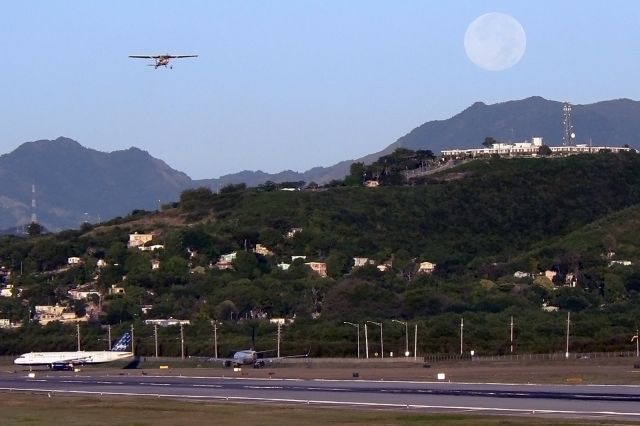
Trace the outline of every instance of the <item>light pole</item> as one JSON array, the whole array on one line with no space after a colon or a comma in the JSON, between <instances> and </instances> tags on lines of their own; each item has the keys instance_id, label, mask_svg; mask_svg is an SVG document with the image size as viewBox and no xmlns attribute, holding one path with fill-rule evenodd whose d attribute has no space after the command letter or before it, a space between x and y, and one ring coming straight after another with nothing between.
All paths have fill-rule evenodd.
<instances>
[{"instance_id":1,"label":"light pole","mask_svg":"<svg viewBox=\"0 0 640 426\"><path fill-rule=\"evenodd\" d=\"M359 324L352 323L347 321L344 321L344 324L350 325L356 327L357 331L357 356L359 360L360 358L360 341Z\"/></svg>"},{"instance_id":2,"label":"light pole","mask_svg":"<svg viewBox=\"0 0 640 426\"><path fill-rule=\"evenodd\" d=\"M111 344L112 346L111 339L111 326L112 325L108 324L108 346L109 352L111 349Z\"/></svg>"},{"instance_id":3,"label":"light pole","mask_svg":"<svg viewBox=\"0 0 640 426\"><path fill-rule=\"evenodd\" d=\"M463 353L463 346L464 338L463 340L464 334L464 322L463 318L461 318L460 327L460 354L462 357Z\"/></svg>"},{"instance_id":4,"label":"light pole","mask_svg":"<svg viewBox=\"0 0 640 426\"><path fill-rule=\"evenodd\" d=\"M183 324L181 320L180 325L180 329L181 347L181 358L184 359L184 339L183 328Z\"/></svg>"},{"instance_id":5,"label":"light pole","mask_svg":"<svg viewBox=\"0 0 640 426\"><path fill-rule=\"evenodd\" d=\"M368 338L367 325L365 322L364 326L365 342L366 359L369 359L369 353Z\"/></svg>"},{"instance_id":6,"label":"light pole","mask_svg":"<svg viewBox=\"0 0 640 426\"><path fill-rule=\"evenodd\" d=\"M511 316L510 329L510 352L512 355L513 351L513 335L514 325L513 316Z\"/></svg>"},{"instance_id":7,"label":"light pole","mask_svg":"<svg viewBox=\"0 0 640 426\"><path fill-rule=\"evenodd\" d=\"M380 331L381 351L381 358L384 358L384 354L383 335L383 329L382 322L367 321L367 322L380 327Z\"/></svg>"},{"instance_id":8,"label":"light pole","mask_svg":"<svg viewBox=\"0 0 640 426\"><path fill-rule=\"evenodd\" d=\"M567 360L569 357L569 345L570 325L570 312L568 312L567 318L566 337L566 353L565 355Z\"/></svg>"},{"instance_id":9,"label":"light pole","mask_svg":"<svg viewBox=\"0 0 640 426\"><path fill-rule=\"evenodd\" d=\"M213 322L214 334L214 358L216 359L218 358L218 354L217 335L217 321L214 320Z\"/></svg>"},{"instance_id":10,"label":"light pole","mask_svg":"<svg viewBox=\"0 0 640 426\"><path fill-rule=\"evenodd\" d=\"M136 355L135 354L134 349L135 349L134 344L134 326L135 325L131 324L131 348L132 356Z\"/></svg>"},{"instance_id":11,"label":"light pole","mask_svg":"<svg viewBox=\"0 0 640 426\"><path fill-rule=\"evenodd\" d=\"M277 358L280 358L280 351L281 333L281 324L279 321L277 324Z\"/></svg>"},{"instance_id":12,"label":"light pole","mask_svg":"<svg viewBox=\"0 0 640 426\"><path fill-rule=\"evenodd\" d=\"M154 324L154 332L155 350L155 358L158 358L158 337L157 324Z\"/></svg>"},{"instance_id":13,"label":"light pole","mask_svg":"<svg viewBox=\"0 0 640 426\"><path fill-rule=\"evenodd\" d=\"M82 351L81 350L81 341L80 330L80 326L79 322L75 325L77 325L77 342L78 352Z\"/></svg>"},{"instance_id":14,"label":"light pole","mask_svg":"<svg viewBox=\"0 0 640 426\"><path fill-rule=\"evenodd\" d=\"M409 355L408 344L408 323L406 322L394 319L391 321L405 326L405 357L408 357Z\"/></svg>"},{"instance_id":15,"label":"light pole","mask_svg":"<svg viewBox=\"0 0 640 426\"><path fill-rule=\"evenodd\" d=\"M417 360L417 343L418 339L417 335L418 331L418 325L416 322L414 330L414 360Z\"/></svg>"}]
</instances>

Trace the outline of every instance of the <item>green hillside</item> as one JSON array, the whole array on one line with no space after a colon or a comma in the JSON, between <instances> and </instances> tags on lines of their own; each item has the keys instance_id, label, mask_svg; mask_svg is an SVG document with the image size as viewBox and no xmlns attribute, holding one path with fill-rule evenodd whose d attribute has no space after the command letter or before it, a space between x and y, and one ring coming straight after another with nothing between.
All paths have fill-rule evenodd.
<instances>
[{"instance_id":1,"label":"green hillside","mask_svg":"<svg viewBox=\"0 0 640 426\"><path fill-rule=\"evenodd\" d=\"M341 185L302 191L284 191L269 183L252 190L240 185L226 187L217 195L206 189L185 190L176 206L165 206L160 213L137 212L94 227L87 224L80 230L25 238L5 237L0 245L0 260L12 272L6 283L14 286L13 297L0 298L0 318L25 321L36 306L58 303L81 315L89 309L85 302L70 300L67 290L81 286L101 292L93 301L103 309L83 327L86 347L97 346L107 323L122 328L135 324L141 352L153 353L152 329L141 321L150 318L179 318L193 321L186 331L188 354L212 355L212 319L220 321L220 354L249 345L252 327L257 329L257 347L274 347L275 327L267 319L284 317L295 321L283 328L283 351L296 352L311 347L314 355L352 355L356 333L343 322L385 321L385 349L404 352L404 328L391 323L392 318L420 326L419 353L458 353L460 317L465 317L465 344L482 354L506 353L510 316L515 316L517 352L564 351L565 313L571 310L573 328L572 351L624 350L638 325L640 280L635 232L640 223L640 154L604 154L553 158L475 160L407 187L392 180L388 186L365 188L349 177ZM53 323L44 327L33 322L18 329L1 332L0 353L74 347L73 327ZM165 249L145 252L126 246L129 233L154 233L152 244L162 244ZM163 329L162 354L179 354L174 328ZM318 277L304 262L325 263L328 277ZM219 269L219 256L237 252L228 269ZM67 268L69 256L81 257L82 265ZM423 261L435 264L433 272L419 272ZM262 255L253 252L259 243L274 254ZM126 294L108 295L113 285L124 288ZM543 312L542 303L558 307L560 312ZM366 265L354 269L355 258L367 258ZM96 268L98 259L107 263L105 268ZM291 256L306 256L305 260L291 260ZM152 269L152 261L159 261L159 269ZM299 228L291 238L286 234Z\"/></svg>"}]
</instances>

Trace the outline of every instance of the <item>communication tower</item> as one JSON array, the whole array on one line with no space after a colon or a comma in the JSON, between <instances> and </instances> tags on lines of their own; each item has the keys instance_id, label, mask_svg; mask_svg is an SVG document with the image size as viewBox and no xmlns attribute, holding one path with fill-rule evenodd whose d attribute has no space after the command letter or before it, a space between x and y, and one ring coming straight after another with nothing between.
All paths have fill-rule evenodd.
<instances>
[{"instance_id":1,"label":"communication tower","mask_svg":"<svg viewBox=\"0 0 640 426\"><path fill-rule=\"evenodd\" d=\"M573 126L571 118L571 114L572 106L568 101L563 104L563 124L564 128L563 139L563 146L569 146L573 145L573 141L576 135L573 131Z\"/></svg>"},{"instance_id":2,"label":"communication tower","mask_svg":"<svg viewBox=\"0 0 640 426\"><path fill-rule=\"evenodd\" d=\"M36 206L36 191L35 184L32 184L32 190L31 211L31 223L37 223Z\"/></svg>"}]
</instances>

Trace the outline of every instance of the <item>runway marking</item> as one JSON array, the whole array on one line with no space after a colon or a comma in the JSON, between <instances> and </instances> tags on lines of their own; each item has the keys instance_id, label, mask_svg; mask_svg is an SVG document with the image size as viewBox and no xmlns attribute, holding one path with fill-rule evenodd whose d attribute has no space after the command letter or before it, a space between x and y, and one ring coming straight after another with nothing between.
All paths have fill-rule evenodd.
<instances>
[{"instance_id":1,"label":"runway marking","mask_svg":"<svg viewBox=\"0 0 640 426\"><path fill-rule=\"evenodd\" d=\"M215 388L222 388L222 385L218 385L204 384L193 384L192 387L198 387Z\"/></svg>"},{"instance_id":2,"label":"runway marking","mask_svg":"<svg viewBox=\"0 0 640 426\"><path fill-rule=\"evenodd\" d=\"M166 379L179 378L219 380L270 381L290 381L299 382L310 381L325 382L368 383L408 384L427 385L433 385L435 384L443 386L456 385L486 385L512 387L520 386L533 387L553 386L571 388L606 387L617 387L640 388L640 385L630 384L612 385L614 384L585 384L579 385L561 384L523 383L485 382L426 381L407 380L359 379L331 379L313 378L309 379L291 378L257 378L245 377L223 376L208 376L168 375L147 375L146 378L161 378ZM133 378L139 376L129 376Z\"/></svg>"},{"instance_id":3,"label":"runway marking","mask_svg":"<svg viewBox=\"0 0 640 426\"><path fill-rule=\"evenodd\" d=\"M283 387L281 386L243 386L243 388L252 389L283 389Z\"/></svg>"},{"instance_id":4,"label":"runway marking","mask_svg":"<svg viewBox=\"0 0 640 426\"><path fill-rule=\"evenodd\" d=\"M0 390L11 391L36 392L40 393L77 394L119 396L163 397L170 398L204 400L213 400L239 402L268 402L326 405L372 407L415 409L448 410L480 412L495 412L508 413L539 414L586 415L599 416L626 416L640 418L640 412L593 411L563 410L506 408L433 405L403 404L391 403L373 403L332 401L297 399L220 396L201 396L170 394L141 393L129 392L111 392L67 390L28 388L24 389L10 388L0 388Z\"/></svg>"}]
</instances>

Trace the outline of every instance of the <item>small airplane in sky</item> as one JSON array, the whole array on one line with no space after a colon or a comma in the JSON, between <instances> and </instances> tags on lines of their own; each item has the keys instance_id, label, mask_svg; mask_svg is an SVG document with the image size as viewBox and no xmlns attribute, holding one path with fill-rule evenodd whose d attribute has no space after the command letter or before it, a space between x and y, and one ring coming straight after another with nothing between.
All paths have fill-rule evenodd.
<instances>
[{"instance_id":1,"label":"small airplane in sky","mask_svg":"<svg viewBox=\"0 0 640 426\"><path fill-rule=\"evenodd\" d=\"M22 354L14 360L14 364L31 366L46 365L52 370L68 370L73 369L75 365L106 363L134 356L132 352L126 351L131 343L131 332L127 332L123 334L110 351L80 351L58 352L34 352Z\"/></svg>"},{"instance_id":2,"label":"small airplane in sky","mask_svg":"<svg viewBox=\"0 0 640 426\"><path fill-rule=\"evenodd\" d=\"M168 63L173 59L198 57L198 55L172 55L166 54L164 55L129 55L130 58L136 58L153 59L155 62L155 64L148 64L148 66L152 66L156 69L159 67L163 66L166 68L169 64L169 68L172 69L172 66Z\"/></svg>"}]
</instances>

